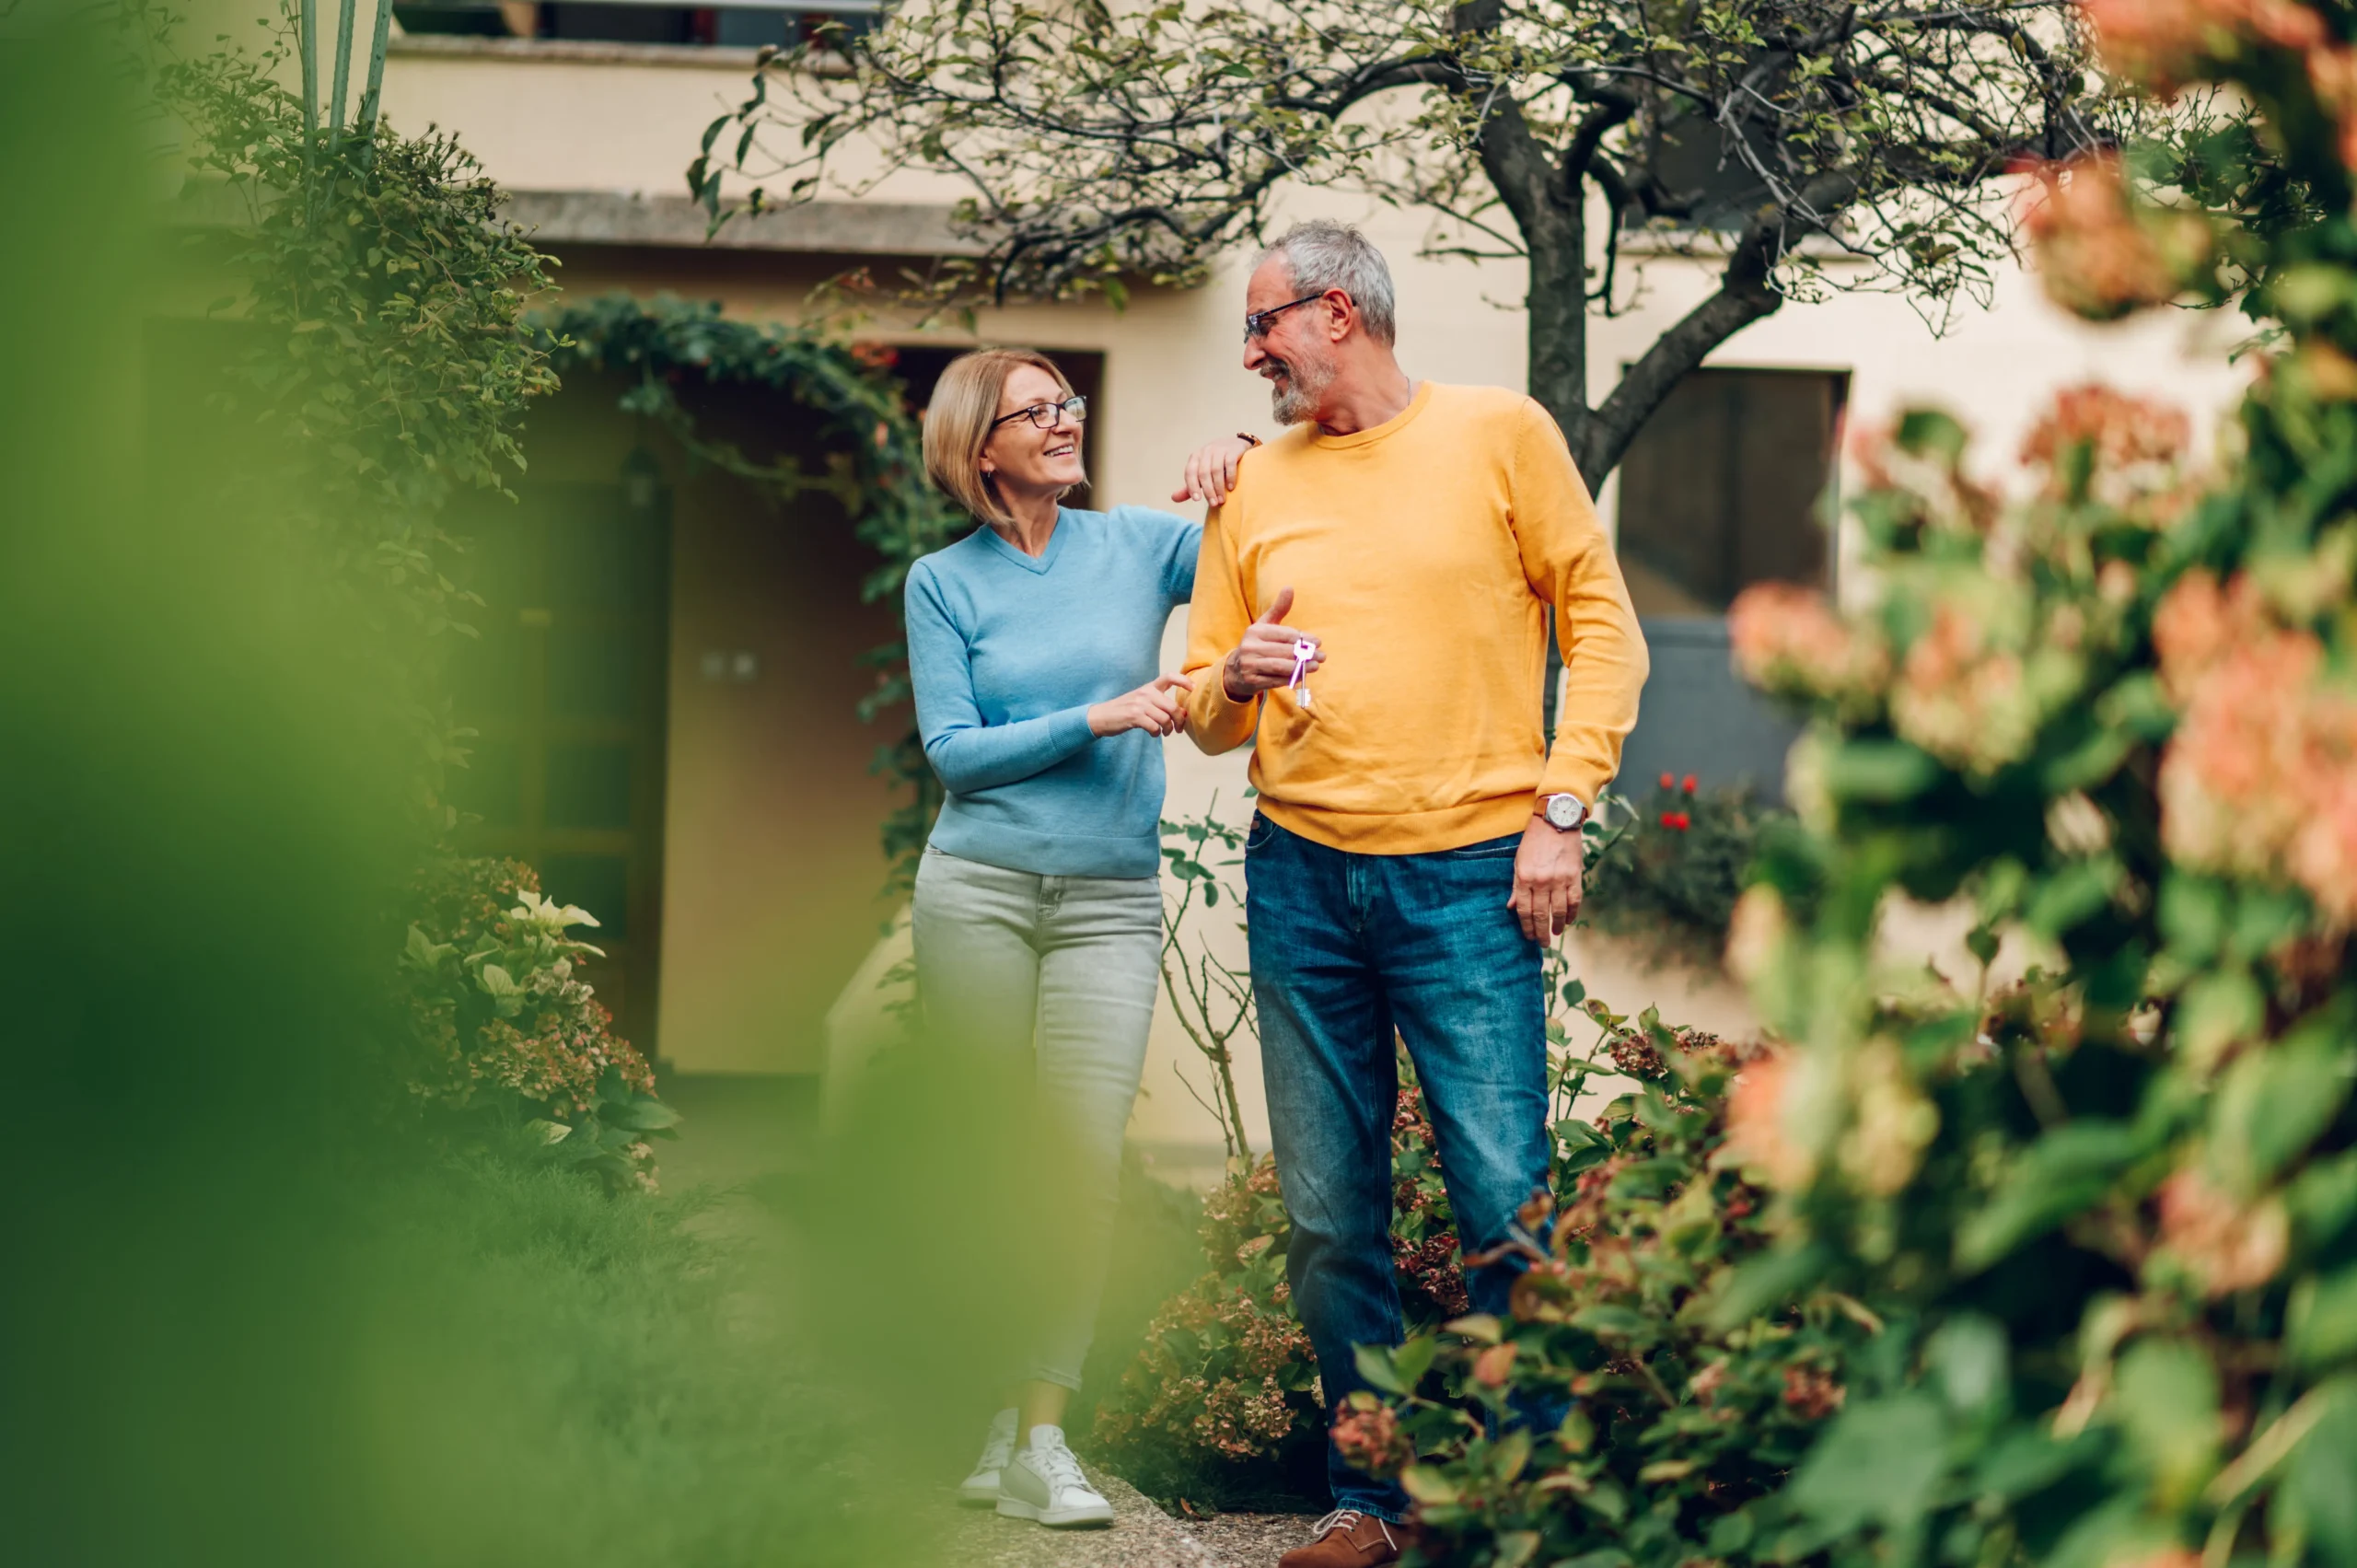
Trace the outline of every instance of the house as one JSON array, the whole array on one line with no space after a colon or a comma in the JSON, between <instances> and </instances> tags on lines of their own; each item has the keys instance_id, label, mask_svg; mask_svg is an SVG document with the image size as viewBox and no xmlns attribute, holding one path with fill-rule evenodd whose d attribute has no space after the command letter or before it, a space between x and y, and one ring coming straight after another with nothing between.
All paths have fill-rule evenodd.
<instances>
[{"instance_id":1,"label":"house","mask_svg":"<svg viewBox=\"0 0 2357 1568\"><path fill-rule=\"evenodd\" d=\"M490 552L502 573L482 690L494 694L475 797L485 843L534 858L557 895L609 915L621 963L608 982L628 1026L676 1074L810 1074L822 1065L825 1014L875 948L885 905L876 829L891 804L866 762L889 734L853 716L869 679L853 656L889 634L888 615L856 592L871 560L820 497L779 512L618 407L619 387L577 379L531 424L527 507ZM1601 494L1655 650L1655 673L1627 772L1748 773L1774 786L1783 732L1727 679L1721 610L1747 581L1790 575L1845 587L1843 541L1817 530L1816 497L1842 478L1839 432L1923 399L1946 406L2007 453L2054 388L2093 377L2168 394L2200 413L2225 404L2237 379L2219 354L2235 323L2199 314L2096 331L2061 316L2014 272L1988 312L1967 311L1938 338L1901 298L1861 294L1788 309L1743 331L1678 391ZM795 320L814 285L855 265L888 269L953 250L946 180L900 175L873 192L741 221L711 244L681 178L706 122L744 96L760 44L784 41L812 12L872 17L873 0L679 7L586 0L468 5L397 5L384 106L397 126L451 128L505 188L576 299L616 290L719 301L734 319ZM976 335L1050 350L1093 396L1089 460L1098 499L1161 503L1190 448L1234 431L1272 432L1261 387L1236 363L1242 256L1200 292L1139 288L1122 312L1100 303L1015 306L982 316ZM1520 386L1526 358L1515 263L1420 259L1425 219L1331 192L1310 192L1287 205L1360 220L1386 246L1400 282L1400 354L1414 375ZM1703 266L1665 252L1645 257L1637 307L1595 326L1596 375L1608 377L1708 287ZM1210 1129L1171 1076L1184 1042L1161 1031L1134 1132L1183 1162ZM698 413L741 442L793 450L797 412L787 400L720 391ZM1171 742L1171 815L1241 798L1242 758L1208 759ZM916 394L963 339L881 319L861 334L899 349ZM1607 950L1583 954L1592 989L1631 1001L1686 981L1643 976ZM1664 1005L1704 1023L1739 1016L1740 1002L1706 984Z\"/></svg>"}]
</instances>

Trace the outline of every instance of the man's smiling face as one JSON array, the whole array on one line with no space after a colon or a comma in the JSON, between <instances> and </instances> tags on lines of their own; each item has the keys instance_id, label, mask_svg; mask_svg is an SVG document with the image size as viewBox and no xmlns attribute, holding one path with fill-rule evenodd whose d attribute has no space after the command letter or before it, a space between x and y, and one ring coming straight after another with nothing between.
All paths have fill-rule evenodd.
<instances>
[{"instance_id":1,"label":"man's smiling face","mask_svg":"<svg viewBox=\"0 0 2357 1568\"><path fill-rule=\"evenodd\" d=\"M1243 364L1271 384L1273 414L1287 425L1314 420L1338 368L1332 342L1327 332L1332 317L1321 300L1289 308L1274 318L1266 334L1247 339ZM1287 261L1273 256L1258 266L1248 284L1245 310L1248 313L1274 310L1299 298Z\"/></svg>"}]
</instances>

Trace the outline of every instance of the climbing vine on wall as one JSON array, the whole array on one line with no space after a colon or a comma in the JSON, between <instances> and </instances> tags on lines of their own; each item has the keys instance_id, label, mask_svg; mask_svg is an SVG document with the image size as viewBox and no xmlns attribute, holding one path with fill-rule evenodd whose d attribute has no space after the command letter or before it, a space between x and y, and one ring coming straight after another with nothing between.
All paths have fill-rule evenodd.
<instances>
[{"instance_id":1,"label":"climbing vine on wall","mask_svg":"<svg viewBox=\"0 0 2357 1568\"><path fill-rule=\"evenodd\" d=\"M900 386L856 352L806 330L724 319L719 307L661 296L649 302L619 293L546 313L539 319L556 369L612 370L633 378L621 406L664 427L698 462L710 463L755 485L784 505L812 492L834 496L880 561L861 585L863 601L889 600L896 614L906 569L919 557L947 543L963 524L923 480L918 424L909 415ZM784 391L819 418L834 451L819 470L788 456L761 460L702 431L679 397L679 386L691 377L710 384L755 384ZM905 889L940 800L940 787L925 761L912 718L904 732L877 747L872 769L905 792L882 830L894 889ZM860 656L877 675L859 711L869 721L911 698L904 643L899 639Z\"/></svg>"}]
</instances>

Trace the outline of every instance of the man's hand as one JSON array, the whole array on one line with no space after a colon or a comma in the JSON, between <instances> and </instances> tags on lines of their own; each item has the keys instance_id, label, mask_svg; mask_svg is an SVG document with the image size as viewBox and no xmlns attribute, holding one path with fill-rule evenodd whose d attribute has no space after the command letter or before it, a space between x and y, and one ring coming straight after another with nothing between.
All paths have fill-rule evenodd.
<instances>
[{"instance_id":1,"label":"man's hand","mask_svg":"<svg viewBox=\"0 0 2357 1568\"><path fill-rule=\"evenodd\" d=\"M1527 937L1535 943L1549 944L1576 919L1583 899L1584 841L1580 830L1561 830L1535 813L1525 831L1515 857L1514 889L1509 901Z\"/></svg>"},{"instance_id":2,"label":"man's hand","mask_svg":"<svg viewBox=\"0 0 2357 1568\"><path fill-rule=\"evenodd\" d=\"M1172 493L1171 501L1202 500L1214 506L1222 505L1235 486L1241 455L1252 448L1253 444L1237 436L1207 444L1191 454L1186 462L1183 484Z\"/></svg>"},{"instance_id":3,"label":"man's hand","mask_svg":"<svg viewBox=\"0 0 2357 1568\"><path fill-rule=\"evenodd\" d=\"M1295 670L1294 648L1307 633L1283 624L1295 598L1292 587L1281 587L1268 610L1249 626L1239 645L1222 664L1223 689L1231 702L1242 703L1263 691L1290 683ZM1322 647L1304 666L1305 675L1323 664Z\"/></svg>"}]
</instances>

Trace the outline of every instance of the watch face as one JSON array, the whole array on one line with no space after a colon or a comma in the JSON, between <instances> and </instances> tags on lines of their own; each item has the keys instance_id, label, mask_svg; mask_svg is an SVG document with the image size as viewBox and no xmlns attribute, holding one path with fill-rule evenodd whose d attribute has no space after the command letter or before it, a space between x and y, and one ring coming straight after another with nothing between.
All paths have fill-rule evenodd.
<instances>
[{"instance_id":1,"label":"watch face","mask_svg":"<svg viewBox=\"0 0 2357 1568\"><path fill-rule=\"evenodd\" d=\"M1560 795L1549 798L1546 807L1546 816L1550 824L1560 829L1568 830L1579 825L1585 814L1583 807L1574 796Z\"/></svg>"}]
</instances>

